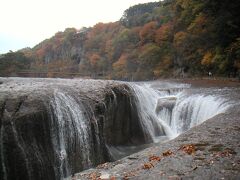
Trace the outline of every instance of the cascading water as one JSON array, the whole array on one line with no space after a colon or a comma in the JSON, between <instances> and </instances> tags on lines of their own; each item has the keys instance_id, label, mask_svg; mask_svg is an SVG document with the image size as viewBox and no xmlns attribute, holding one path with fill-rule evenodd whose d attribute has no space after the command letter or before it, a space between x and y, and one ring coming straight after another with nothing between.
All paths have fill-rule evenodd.
<instances>
[{"instance_id":1,"label":"cascading water","mask_svg":"<svg viewBox=\"0 0 240 180\"><path fill-rule=\"evenodd\" d=\"M177 99L176 104L172 112L172 119L171 126L174 132L178 135L187 130L193 127L218 114L223 113L229 108L230 104L224 99L220 97L209 95L200 95L202 94L192 95L190 96L184 92L178 95Z\"/></svg>"},{"instance_id":2,"label":"cascading water","mask_svg":"<svg viewBox=\"0 0 240 180\"><path fill-rule=\"evenodd\" d=\"M222 90L210 89L187 89L181 85L156 81L157 82L137 83L126 83L106 81L52 80L32 80L25 84L26 79L22 79L21 83L15 82L13 87L11 82L1 89L0 107L0 179L34 179L38 180L45 179L49 180L56 179L70 179L71 175L107 161L113 160L114 153L122 157L152 145L151 143L173 138L194 126L220 113L224 113L233 103L233 107L230 112L238 108L233 98L238 97L239 90ZM230 101L222 98L227 97ZM211 92L215 90L219 93ZM230 96L232 92L236 94ZM114 151L112 156L111 149Z\"/></svg>"},{"instance_id":3,"label":"cascading water","mask_svg":"<svg viewBox=\"0 0 240 180\"><path fill-rule=\"evenodd\" d=\"M146 137L153 142L158 142L161 138L165 136L169 139L171 139L177 136L192 127L197 125L210 118L220 113L224 113L230 106L228 102L223 98L211 95L192 95L185 92L183 86L161 89L151 87L151 84L130 84L130 85L134 91L137 98L138 112L140 116L141 125Z\"/></svg>"},{"instance_id":4,"label":"cascading water","mask_svg":"<svg viewBox=\"0 0 240 180\"><path fill-rule=\"evenodd\" d=\"M137 98L137 102L136 103L138 107L138 111L142 128L144 132L146 140L150 140L152 142L158 142L159 138L160 137L166 135L167 137L171 137L174 136L173 132L170 127L164 119L160 118L155 111L157 103L159 98L168 96L168 92L164 91L157 91L150 87L149 85L145 84L141 85L135 84L130 84Z\"/></svg>"},{"instance_id":5,"label":"cascading water","mask_svg":"<svg viewBox=\"0 0 240 180\"><path fill-rule=\"evenodd\" d=\"M90 158L91 154L91 147L92 145L90 140L92 132L91 134L90 122L84 114L84 109L80 102L78 102L72 97L66 93L56 90L54 93L54 97L51 103L53 114L52 120L53 126L52 141L56 152L57 160L57 167L56 171L59 171L60 179L71 176L71 168L69 165L69 159L68 155L72 153L76 153L76 147L79 146L82 152L79 153L81 156L82 167L83 169L91 166L91 162ZM58 174L58 172L55 173Z\"/></svg>"},{"instance_id":6,"label":"cascading water","mask_svg":"<svg viewBox=\"0 0 240 180\"><path fill-rule=\"evenodd\" d=\"M164 88L155 87L148 83L128 83L134 93L135 104L137 107L137 111L140 123L141 124L145 139L145 143L158 142L173 138L192 127L199 124L208 119L220 113L223 113L229 106L225 99L210 95L192 94L185 91L186 88L181 85L168 86ZM74 146L79 146L82 165L82 169L84 169L92 166L91 158L93 154L94 145L92 143L92 135L90 121L84 113L84 108L79 100L65 92L56 90L51 104L53 112L53 127L57 128L53 132L52 140L55 148L57 159L56 173L60 174L60 179L71 176L71 168L69 154L74 153ZM123 145L122 149L118 147L111 147L117 153L121 153L124 151L130 151L132 147L124 147ZM112 103L116 105L118 104L116 96L113 91L114 98Z\"/></svg>"}]
</instances>

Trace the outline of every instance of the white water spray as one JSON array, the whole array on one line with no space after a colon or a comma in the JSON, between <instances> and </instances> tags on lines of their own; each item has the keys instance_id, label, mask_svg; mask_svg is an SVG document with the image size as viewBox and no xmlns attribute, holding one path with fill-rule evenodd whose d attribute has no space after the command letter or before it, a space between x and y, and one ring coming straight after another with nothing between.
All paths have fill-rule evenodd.
<instances>
[{"instance_id":1,"label":"white water spray","mask_svg":"<svg viewBox=\"0 0 240 180\"><path fill-rule=\"evenodd\" d=\"M150 138L154 142L158 142L161 136L167 136L168 140L176 137L180 134L192 127L197 125L214 116L220 113L224 113L230 106L228 102L224 99L220 97L209 95L194 95L185 93L184 89L182 86L165 89L152 88L150 84L130 84L136 95L137 99L138 112L140 117L141 125L146 137Z\"/></svg>"},{"instance_id":2,"label":"white water spray","mask_svg":"<svg viewBox=\"0 0 240 180\"><path fill-rule=\"evenodd\" d=\"M172 114L172 119L171 126L174 132L178 135L187 130L199 124L200 124L206 120L211 118L217 115L218 114L223 113L229 108L230 104L224 99L220 97L209 95L200 95L202 94L193 95L189 96L189 95L185 93L181 93L178 97L174 108Z\"/></svg>"},{"instance_id":3,"label":"white water spray","mask_svg":"<svg viewBox=\"0 0 240 180\"><path fill-rule=\"evenodd\" d=\"M174 136L173 132L168 124L162 118L157 115L155 111L157 104L159 98L168 96L168 92L166 91L157 91L152 88L147 84L142 85L134 84L130 84L137 98L137 100L136 104L138 107L138 111L141 125L144 132L145 137L148 141L149 139L153 142L158 142L158 138L165 135L169 137L170 137Z\"/></svg>"},{"instance_id":4,"label":"white water spray","mask_svg":"<svg viewBox=\"0 0 240 180\"><path fill-rule=\"evenodd\" d=\"M55 119L53 122L54 123L52 127L55 128L52 139L53 145L54 143L56 153L60 162L59 168L60 172L61 179L62 179L71 175L69 164L69 160L67 155L70 153L74 153L74 146L80 146L82 153L81 161L82 161L83 168L89 167L91 166L90 155L91 146L90 140L90 136L91 132L89 120L84 116L83 112L83 108L80 102L78 102L72 97L66 93L56 90L54 93L54 97L51 103Z\"/></svg>"}]
</instances>

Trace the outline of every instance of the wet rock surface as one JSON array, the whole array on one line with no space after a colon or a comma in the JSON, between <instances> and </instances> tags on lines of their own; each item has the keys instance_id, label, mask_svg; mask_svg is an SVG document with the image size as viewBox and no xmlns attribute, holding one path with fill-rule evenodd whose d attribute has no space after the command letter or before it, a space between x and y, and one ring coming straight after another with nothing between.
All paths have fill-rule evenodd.
<instances>
[{"instance_id":1,"label":"wet rock surface","mask_svg":"<svg viewBox=\"0 0 240 180\"><path fill-rule=\"evenodd\" d=\"M240 120L239 116L240 112L240 95L239 97L240 91L238 87L226 87L221 89L209 87L203 89L196 87L189 89L189 92L198 94L199 93L214 94L218 93L220 96L227 97L234 102L227 112L216 116L199 125L192 128L174 139L164 143L160 143L134 154L114 162L109 162L99 165L97 168L84 171L75 175L72 179L104 179L105 176L108 179L173 179L240 179Z\"/></svg>"},{"instance_id":2,"label":"wet rock surface","mask_svg":"<svg viewBox=\"0 0 240 180\"><path fill-rule=\"evenodd\" d=\"M186 132L173 140L163 143L143 145L147 142L137 112L136 99L128 83L112 81L74 79L40 79L18 78L0 78L0 179L40 179L61 179L68 178L75 173L91 167L97 167L94 169L86 170L74 176L73 179L112 179L204 179L239 179L240 165L240 143L239 134L240 130L239 115L240 89L236 87L218 89L209 87L192 87L187 84L180 85L167 82L150 82L159 90L169 94L186 88L186 95L192 95L196 94L211 95L217 94L221 97L229 99L234 103L226 113L218 115ZM80 135L72 120L74 115L78 113L86 118L90 125L87 129L92 134L87 138L90 149L86 164L84 155L79 152L85 152L79 144ZM72 100L60 108L64 115L64 111L71 111L65 119L68 123L58 124L59 119L53 111L53 101L61 93ZM159 111L163 108L172 109L175 103L175 97L158 103ZM109 162L150 146L152 147L113 162ZM84 107L80 111L72 109L68 106L77 107L81 105ZM62 148L60 141L62 136L66 147ZM69 165L66 163L66 153ZM60 131L62 126L64 130Z\"/></svg>"},{"instance_id":3,"label":"wet rock surface","mask_svg":"<svg viewBox=\"0 0 240 180\"><path fill-rule=\"evenodd\" d=\"M119 82L95 80L84 80L78 79L74 80L54 79L5 78L1 78L0 93L0 175L1 179L50 179L61 179L82 170L110 160L111 159L106 144L112 144L125 143L130 140L131 133L135 130L131 130L127 121L123 121L125 116L124 112L129 102L124 85ZM81 137L79 127L75 127L77 122L72 121L77 113L83 115L90 124L87 131L91 132L88 138L89 150L89 159L83 162L85 155L81 154L83 145L79 144ZM60 108L64 117L69 110L70 115L62 118L66 121L61 124L58 122L62 117L57 117L53 110L53 102L60 93L64 93L71 101L69 104L62 102L64 106ZM112 101L111 97L115 95L115 90L117 98L121 100L122 107L116 107ZM116 135L112 137L112 127L122 130L125 136ZM82 112L77 112L78 109L72 112L71 106L75 107L74 102L83 105ZM117 119L107 117L113 114L110 107L114 107L113 111L119 112ZM114 123L116 119L119 124L112 126L110 120ZM127 113L126 118L129 118Z\"/></svg>"},{"instance_id":4,"label":"wet rock surface","mask_svg":"<svg viewBox=\"0 0 240 180\"><path fill-rule=\"evenodd\" d=\"M75 179L93 179L94 176L98 177L103 174L108 174L110 177L118 179L240 179L240 131L239 114L240 112L238 108L234 108L226 114L219 115L190 130L173 140L147 149L112 163L106 163L95 169L88 170L76 175Z\"/></svg>"}]
</instances>

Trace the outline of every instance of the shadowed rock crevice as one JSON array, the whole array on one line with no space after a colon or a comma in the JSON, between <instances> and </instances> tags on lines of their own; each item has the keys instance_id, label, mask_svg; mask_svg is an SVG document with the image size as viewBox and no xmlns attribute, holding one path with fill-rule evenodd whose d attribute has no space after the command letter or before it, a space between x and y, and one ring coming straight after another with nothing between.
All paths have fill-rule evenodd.
<instances>
[{"instance_id":1,"label":"shadowed rock crevice","mask_svg":"<svg viewBox=\"0 0 240 180\"><path fill-rule=\"evenodd\" d=\"M105 100L106 104L106 111L104 117L105 117L104 126L103 133L104 131L104 137L107 145L134 145L143 144L145 141L142 128L139 121L139 116L137 112L137 107L135 103L136 102L130 88L126 85L117 86L112 88L110 92L106 96Z\"/></svg>"}]
</instances>

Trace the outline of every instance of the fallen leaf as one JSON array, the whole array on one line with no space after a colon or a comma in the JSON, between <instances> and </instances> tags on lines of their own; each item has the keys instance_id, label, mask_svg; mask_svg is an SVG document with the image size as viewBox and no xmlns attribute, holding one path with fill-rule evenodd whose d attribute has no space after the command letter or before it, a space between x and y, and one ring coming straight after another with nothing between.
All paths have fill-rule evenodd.
<instances>
[{"instance_id":1,"label":"fallen leaf","mask_svg":"<svg viewBox=\"0 0 240 180\"><path fill-rule=\"evenodd\" d=\"M164 154L161 155L165 156L169 156L173 154L174 153L170 150L167 151L162 153Z\"/></svg>"},{"instance_id":2,"label":"fallen leaf","mask_svg":"<svg viewBox=\"0 0 240 180\"><path fill-rule=\"evenodd\" d=\"M153 156L155 155L149 157L149 161L160 161L162 159L158 156Z\"/></svg>"},{"instance_id":3,"label":"fallen leaf","mask_svg":"<svg viewBox=\"0 0 240 180\"><path fill-rule=\"evenodd\" d=\"M150 163L143 163L145 164L141 167L144 169L149 169L154 167L154 165L153 164L149 162Z\"/></svg>"},{"instance_id":4,"label":"fallen leaf","mask_svg":"<svg viewBox=\"0 0 240 180\"><path fill-rule=\"evenodd\" d=\"M134 171L129 171L131 172L128 172L124 175L127 177L132 177L136 175Z\"/></svg>"},{"instance_id":5,"label":"fallen leaf","mask_svg":"<svg viewBox=\"0 0 240 180\"><path fill-rule=\"evenodd\" d=\"M181 148L180 149L184 151L186 153L190 155L194 154L196 150L195 146L193 144L190 144L186 145L181 146Z\"/></svg>"}]
</instances>

